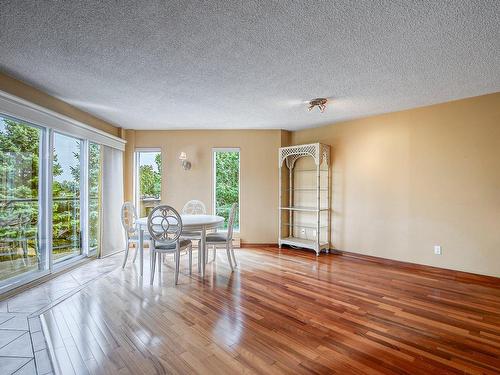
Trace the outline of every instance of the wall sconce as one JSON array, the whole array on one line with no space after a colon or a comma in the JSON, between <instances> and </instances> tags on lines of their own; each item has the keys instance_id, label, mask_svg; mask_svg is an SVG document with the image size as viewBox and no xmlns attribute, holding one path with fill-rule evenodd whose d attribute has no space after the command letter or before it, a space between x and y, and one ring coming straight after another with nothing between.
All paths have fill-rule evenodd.
<instances>
[{"instance_id":1,"label":"wall sconce","mask_svg":"<svg viewBox=\"0 0 500 375\"><path fill-rule=\"evenodd\" d=\"M187 160L187 155L185 152L181 152L179 156L179 160L181 161L181 164L184 170L190 170L191 168L191 162Z\"/></svg>"}]
</instances>

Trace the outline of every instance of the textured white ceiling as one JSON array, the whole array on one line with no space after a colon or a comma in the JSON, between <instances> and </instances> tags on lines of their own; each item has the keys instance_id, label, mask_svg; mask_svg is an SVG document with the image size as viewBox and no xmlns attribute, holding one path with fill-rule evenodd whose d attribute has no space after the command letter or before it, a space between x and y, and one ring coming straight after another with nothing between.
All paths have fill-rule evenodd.
<instances>
[{"instance_id":1,"label":"textured white ceiling","mask_svg":"<svg viewBox=\"0 0 500 375\"><path fill-rule=\"evenodd\" d=\"M393 111L500 91L500 0L408 1L189 1L176 2L154 1L38 1L1 0L0 5L0 69L107 121L128 128L145 129L228 128L271 128L300 129L373 114ZM307 112L305 105L298 102L320 96L335 98L324 113Z\"/></svg>"}]
</instances>

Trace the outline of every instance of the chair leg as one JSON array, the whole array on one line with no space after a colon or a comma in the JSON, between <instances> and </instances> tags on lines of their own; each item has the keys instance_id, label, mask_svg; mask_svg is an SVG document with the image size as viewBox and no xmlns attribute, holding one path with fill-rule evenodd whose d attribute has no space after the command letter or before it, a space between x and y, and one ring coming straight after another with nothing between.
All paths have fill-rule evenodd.
<instances>
[{"instance_id":1,"label":"chair leg","mask_svg":"<svg viewBox=\"0 0 500 375\"><path fill-rule=\"evenodd\" d=\"M238 264L235 257L234 248L232 241L230 243L230 250L232 255L233 261L234 266L237 267L238 267Z\"/></svg>"},{"instance_id":2,"label":"chair leg","mask_svg":"<svg viewBox=\"0 0 500 375\"><path fill-rule=\"evenodd\" d=\"M139 247L137 242L134 246L135 250L134 256L133 259L133 263L135 263L139 250Z\"/></svg>"},{"instance_id":3,"label":"chair leg","mask_svg":"<svg viewBox=\"0 0 500 375\"><path fill-rule=\"evenodd\" d=\"M199 240L198 243L198 273L201 273L201 240Z\"/></svg>"},{"instance_id":4,"label":"chair leg","mask_svg":"<svg viewBox=\"0 0 500 375\"><path fill-rule=\"evenodd\" d=\"M216 250L217 248L215 244L213 247L213 260L215 263L216 259Z\"/></svg>"},{"instance_id":5,"label":"chair leg","mask_svg":"<svg viewBox=\"0 0 500 375\"><path fill-rule=\"evenodd\" d=\"M180 264L180 254L179 243L177 246L175 257L175 285L179 284L178 283L178 280Z\"/></svg>"},{"instance_id":6,"label":"chair leg","mask_svg":"<svg viewBox=\"0 0 500 375\"><path fill-rule=\"evenodd\" d=\"M229 245L229 243L226 243L226 251L229 265L231 269L231 271L234 271L234 268L232 263L230 250Z\"/></svg>"},{"instance_id":7,"label":"chair leg","mask_svg":"<svg viewBox=\"0 0 500 375\"><path fill-rule=\"evenodd\" d=\"M161 276L162 260L164 256L164 254L160 253L158 255L158 273L160 279Z\"/></svg>"},{"instance_id":8,"label":"chair leg","mask_svg":"<svg viewBox=\"0 0 500 375\"><path fill-rule=\"evenodd\" d=\"M152 286L154 279L155 272L156 258L156 251L152 250L151 252L150 265L150 283Z\"/></svg>"},{"instance_id":9,"label":"chair leg","mask_svg":"<svg viewBox=\"0 0 500 375\"><path fill-rule=\"evenodd\" d=\"M124 258L122 266L122 270L125 266L127 261L129 250L129 242L127 238L126 242L126 246L125 249Z\"/></svg>"},{"instance_id":10,"label":"chair leg","mask_svg":"<svg viewBox=\"0 0 500 375\"><path fill-rule=\"evenodd\" d=\"M192 245L189 245L188 252L189 250L189 275L192 275Z\"/></svg>"}]
</instances>

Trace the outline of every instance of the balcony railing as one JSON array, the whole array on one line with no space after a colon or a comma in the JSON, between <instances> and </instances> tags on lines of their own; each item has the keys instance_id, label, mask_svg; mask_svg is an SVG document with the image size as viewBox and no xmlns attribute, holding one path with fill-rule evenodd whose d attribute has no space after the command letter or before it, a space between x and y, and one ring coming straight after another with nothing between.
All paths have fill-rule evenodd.
<instances>
[{"instance_id":1,"label":"balcony railing","mask_svg":"<svg viewBox=\"0 0 500 375\"><path fill-rule=\"evenodd\" d=\"M14 198L10 199L0 199L0 280L12 277L24 272L36 269L41 267L40 262L39 233L38 228L39 202L38 198ZM61 260L81 253L80 197L75 196L71 197L53 197L53 223L52 252L54 261ZM99 228L99 197L89 197L89 244L91 248L97 247Z\"/></svg>"},{"instance_id":2,"label":"balcony railing","mask_svg":"<svg viewBox=\"0 0 500 375\"><path fill-rule=\"evenodd\" d=\"M38 244L38 198L19 198L17 199L4 199L0 200L0 280L16 276L20 274L41 268Z\"/></svg>"}]
</instances>

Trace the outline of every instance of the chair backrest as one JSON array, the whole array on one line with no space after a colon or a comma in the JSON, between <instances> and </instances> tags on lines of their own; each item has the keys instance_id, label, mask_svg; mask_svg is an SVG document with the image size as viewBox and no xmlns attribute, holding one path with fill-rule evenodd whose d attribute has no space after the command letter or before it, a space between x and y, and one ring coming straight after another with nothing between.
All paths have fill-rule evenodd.
<instances>
[{"instance_id":1,"label":"chair backrest","mask_svg":"<svg viewBox=\"0 0 500 375\"><path fill-rule=\"evenodd\" d=\"M183 215L184 214L188 214L195 215L206 214L206 208L203 202L198 200L189 200L184 206L182 210Z\"/></svg>"},{"instance_id":2,"label":"chair backrest","mask_svg":"<svg viewBox=\"0 0 500 375\"><path fill-rule=\"evenodd\" d=\"M121 212L121 219L122 225L128 235L132 234L136 231L137 213L135 207L132 202L126 202L122 205Z\"/></svg>"},{"instance_id":3,"label":"chair backrest","mask_svg":"<svg viewBox=\"0 0 500 375\"><path fill-rule=\"evenodd\" d=\"M182 226L183 228L182 220L178 212L173 207L166 205L160 205L153 208L148 217L148 230L151 237L154 241L160 241L165 244L170 244L176 242L179 238L182 232Z\"/></svg>"},{"instance_id":4,"label":"chair backrest","mask_svg":"<svg viewBox=\"0 0 500 375\"><path fill-rule=\"evenodd\" d=\"M233 236L233 230L235 217L237 209L237 203L235 203L231 206L230 215L229 213L228 223L227 236L228 240L232 240Z\"/></svg>"}]
</instances>

